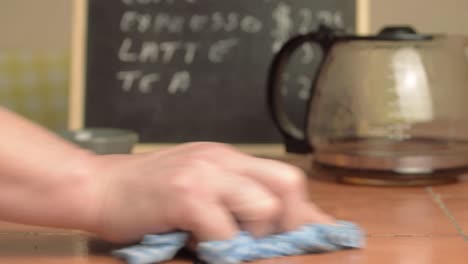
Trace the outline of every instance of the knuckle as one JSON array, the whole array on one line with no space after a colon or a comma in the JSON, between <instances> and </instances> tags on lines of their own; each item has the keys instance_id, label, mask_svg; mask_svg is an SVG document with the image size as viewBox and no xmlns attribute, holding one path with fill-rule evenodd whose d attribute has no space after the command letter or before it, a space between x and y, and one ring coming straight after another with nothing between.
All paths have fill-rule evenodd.
<instances>
[{"instance_id":1,"label":"knuckle","mask_svg":"<svg viewBox=\"0 0 468 264\"><path fill-rule=\"evenodd\" d=\"M249 218L253 218L250 220L267 220L275 218L281 213L281 204L277 199L271 198L269 199L264 199L251 204L251 210L250 210L252 214Z\"/></svg>"},{"instance_id":2,"label":"knuckle","mask_svg":"<svg viewBox=\"0 0 468 264\"><path fill-rule=\"evenodd\" d=\"M177 226L191 230L199 221L199 208L198 203L202 203L203 196L199 190L192 185L185 183L180 183L180 182L176 184L175 192L177 190L177 198L172 201L174 210L174 214L172 216L172 222L177 224Z\"/></svg>"},{"instance_id":3,"label":"knuckle","mask_svg":"<svg viewBox=\"0 0 468 264\"><path fill-rule=\"evenodd\" d=\"M209 170L213 167L212 166L209 161L199 155L193 154L189 154L185 159L183 162L183 166L184 166L187 173L192 173L195 171L197 172Z\"/></svg>"},{"instance_id":4,"label":"knuckle","mask_svg":"<svg viewBox=\"0 0 468 264\"><path fill-rule=\"evenodd\" d=\"M228 155L234 153L235 151L232 147L226 144L221 143L209 142L202 142L200 143L196 143L195 152L196 153L204 155L212 155L216 156L223 155Z\"/></svg>"},{"instance_id":5,"label":"knuckle","mask_svg":"<svg viewBox=\"0 0 468 264\"><path fill-rule=\"evenodd\" d=\"M194 172L194 167L190 166L186 166L180 169L176 172L172 174L168 181L168 187L172 193L176 194L178 198L177 199L182 207L192 207L194 200L203 201L208 200L212 192L210 190L210 185L206 176L204 173Z\"/></svg>"},{"instance_id":6,"label":"knuckle","mask_svg":"<svg viewBox=\"0 0 468 264\"><path fill-rule=\"evenodd\" d=\"M263 202L259 209L265 217L265 218L269 218L267 219L277 216L281 211L281 203L276 199L268 199Z\"/></svg>"},{"instance_id":7,"label":"knuckle","mask_svg":"<svg viewBox=\"0 0 468 264\"><path fill-rule=\"evenodd\" d=\"M289 166L285 168L284 178L283 176L282 181L282 186L284 187L284 191L296 191L305 187L307 183L305 173L304 175L303 171L297 168L292 166Z\"/></svg>"},{"instance_id":8,"label":"knuckle","mask_svg":"<svg viewBox=\"0 0 468 264\"><path fill-rule=\"evenodd\" d=\"M199 189L197 185L196 184L196 178L191 175L190 175L189 171L184 169L181 169L176 172L172 174L167 183L169 188L175 193L180 194L181 198L183 196L191 196L196 194Z\"/></svg>"}]
</instances>

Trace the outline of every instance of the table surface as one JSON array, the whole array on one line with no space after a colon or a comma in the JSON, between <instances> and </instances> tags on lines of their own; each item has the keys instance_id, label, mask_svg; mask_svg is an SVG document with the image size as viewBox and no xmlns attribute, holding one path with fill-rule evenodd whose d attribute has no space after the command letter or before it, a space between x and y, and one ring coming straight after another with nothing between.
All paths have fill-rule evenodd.
<instances>
[{"instance_id":1,"label":"table surface","mask_svg":"<svg viewBox=\"0 0 468 264\"><path fill-rule=\"evenodd\" d=\"M371 264L402 263L406 264L427 263L468 263L468 176L460 176L457 183L427 187L376 187L339 184L329 177L324 177L311 166L310 157L294 156L282 159L304 168L310 177L308 189L315 203L329 213L340 219L353 221L361 225L367 233L367 246L363 249L342 251L330 253L291 257L285 257L255 262L261 264L300 264L305 263L348 264L367 263ZM94 263L101 264L122 262L109 256L108 251L117 247L78 231L26 226L0 222L0 263L16 264L21 263ZM194 263L194 259L180 257L169 263L176 264Z\"/></svg>"}]
</instances>

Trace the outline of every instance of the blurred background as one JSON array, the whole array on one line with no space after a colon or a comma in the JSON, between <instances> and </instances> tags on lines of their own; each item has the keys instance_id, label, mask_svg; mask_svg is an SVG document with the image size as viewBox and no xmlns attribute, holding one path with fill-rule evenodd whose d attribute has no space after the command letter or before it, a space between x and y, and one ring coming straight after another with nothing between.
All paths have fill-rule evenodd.
<instances>
[{"instance_id":1,"label":"blurred background","mask_svg":"<svg viewBox=\"0 0 468 264\"><path fill-rule=\"evenodd\" d=\"M73 8L73 0L0 0L0 15L2 23L0 23L0 104L5 106L51 129L66 129L67 123L70 47ZM374 33L387 24L410 24L421 32L439 32L463 34L468 34L468 17L465 13L468 8L468 0L395 0L391 1L383 0L369 0L370 4L369 25L370 32Z\"/></svg>"}]
</instances>

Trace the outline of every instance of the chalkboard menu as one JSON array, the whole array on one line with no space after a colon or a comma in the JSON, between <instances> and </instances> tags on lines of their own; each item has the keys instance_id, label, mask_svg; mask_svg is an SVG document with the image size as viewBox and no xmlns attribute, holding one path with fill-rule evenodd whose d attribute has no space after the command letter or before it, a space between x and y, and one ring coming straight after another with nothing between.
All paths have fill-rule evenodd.
<instances>
[{"instance_id":1,"label":"chalkboard menu","mask_svg":"<svg viewBox=\"0 0 468 264\"><path fill-rule=\"evenodd\" d=\"M115 127L131 129L138 132L142 142L173 143L191 141L216 141L230 143L274 143L282 140L272 122L266 106L266 82L268 69L274 54L288 38L296 34L315 30L320 23L341 27L353 32L355 28L356 1L346 0L234 0L88 0L86 13L86 36L83 125L87 127ZM314 45L305 45L295 56L284 78L284 92L295 120L301 123L311 82L311 76L320 58Z\"/></svg>"}]
</instances>

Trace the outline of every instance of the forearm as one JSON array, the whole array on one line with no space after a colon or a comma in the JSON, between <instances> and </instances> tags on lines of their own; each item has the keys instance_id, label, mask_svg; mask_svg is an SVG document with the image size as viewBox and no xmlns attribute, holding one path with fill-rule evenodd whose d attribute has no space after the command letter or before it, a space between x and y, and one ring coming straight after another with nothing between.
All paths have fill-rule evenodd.
<instances>
[{"instance_id":1,"label":"forearm","mask_svg":"<svg viewBox=\"0 0 468 264\"><path fill-rule=\"evenodd\" d=\"M61 139L44 129L0 107L0 120L1 124L0 137L0 220L11 221L27 224L50 226L65 228L87 229L93 215L93 210L96 206L94 201L96 192L91 173L91 162L93 155Z\"/></svg>"}]
</instances>

